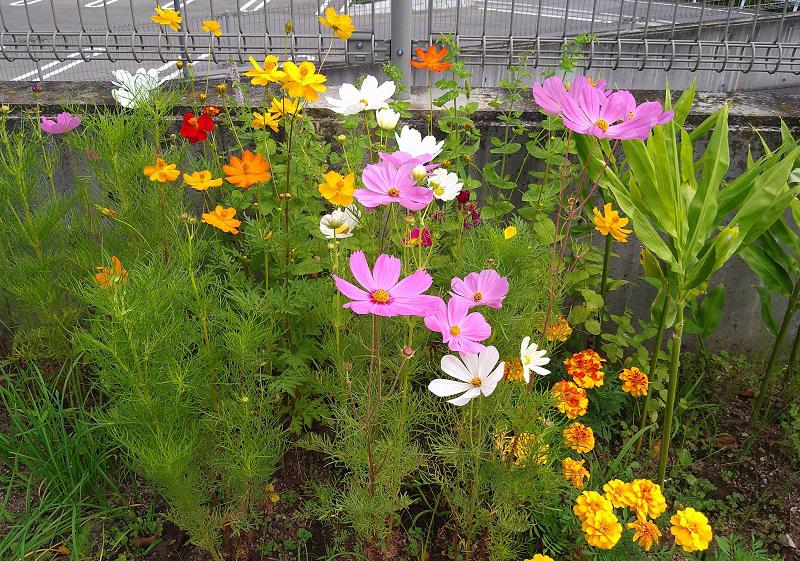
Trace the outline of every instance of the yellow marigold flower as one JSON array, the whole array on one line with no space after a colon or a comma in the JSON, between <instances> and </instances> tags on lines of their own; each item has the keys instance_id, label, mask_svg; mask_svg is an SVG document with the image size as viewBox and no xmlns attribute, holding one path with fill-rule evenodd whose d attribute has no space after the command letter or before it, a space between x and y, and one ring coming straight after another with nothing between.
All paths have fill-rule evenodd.
<instances>
[{"instance_id":1,"label":"yellow marigold flower","mask_svg":"<svg viewBox=\"0 0 800 561\"><path fill-rule=\"evenodd\" d=\"M602 495L594 491L583 491L577 498L573 510L574 514L582 521L586 519L590 515L600 510L609 512L613 512L612 503Z\"/></svg>"},{"instance_id":2,"label":"yellow marigold flower","mask_svg":"<svg viewBox=\"0 0 800 561\"><path fill-rule=\"evenodd\" d=\"M713 536L712 530L705 515L698 511L690 507L686 507L671 517L670 521L672 525L670 532L675 538L675 542L682 547L683 551L690 552L707 549Z\"/></svg>"},{"instance_id":3,"label":"yellow marigold flower","mask_svg":"<svg viewBox=\"0 0 800 561\"><path fill-rule=\"evenodd\" d=\"M622 390L630 394L635 397L646 396L649 384L648 376L638 368L634 367L629 369L624 369L620 374L620 380L623 381Z\"/></svg>"},{"instance_id":4,"label":"yellow marigold flower","mask_svg":"<svg viewBox=\"0 0 800 561\"><path fill-rule=\"evenodd\" d=\"M586 391L572 382L562 380L553 385L552 390L556 399L557 408L570 419L574 419L585 414L588 407L588 400Z\"/></svg>"},{"instance_id":5,"label":"yellow marigold flower","mask_svg":"<svg viewBox=\"0 0 800 561\"><path fill-rule=\"evenodd\" d=\"M328 171L324 176L326 181L319 185L319 191L326 200L337 206L346 207L353 203L354 197L353 195L355 178L353 174L349 174L343 177L342 175L334 171Z\"/></svg>"},{"instance_id":6,"label":"yellow marigold flower","mask_svg":"<svg viewBox=\"0 0 800 561\"><path fill-rule=\"evenodd\" d=\"M624 482L618 479L614 479L607 482L603 487L606 498L611 501L612 505L616 508L626 508L631 506L635 500L630 487Z\"/></svg>"},{"instance_id":7,"label":"yellow marigold flower","mask_svg":"<svg viewBox=\"0 0 800 561\"><path fill-rule=\"evenodd\" d=\"M156 6L155 11L156 15L151 16L151 20L157 24L169 27L175 31L180 30L182 19L179 13L173 9L166 9Z\"/></svg>"},{"instance_id":8,"label":"yellow marigold flower","mask_svg":"<svg viewBox=\"0 0 800 561\"><path fill-rule=\"evenodd\" d=\"M518 231L516 227L514 226L507 226L503 231L503 237L507 240L512 238L517 235Z\"/></svg>"},{"instance_id":9,"label":"yellow marigold flower","mask_svg":"<svg viewBox=\"0 0 800 561\"><path fill-rule=\"evenodd\" d=\"M155 165L149 166L145 166L143 170L143 174L148 177L151 181L164 183L174 181L180 176L180 172L177 168L177 164L168 164L161 158L156 158L156 162Z\"/></svg>"},{"instance_id":10,"label":"yellow marigold flower","mask_svg":"<svg viewBox=\"0 0 800 561\"><path fill-rule=\"evenodd\" d=\"M209 213L202 213L202 221L225 232L236 234L239 232L238 228L241 224L241 221L235 219L236 212L236 208L225 208L220 205L217 205L214 211Z\"/></svg>"},{"instance_id":11,"label":"yellow marigold flower","mask_svg":"<svg viewBox=\"0 0 800 561\"><path fill-rule=\"evenodd\" d=\"M635 530L631 541L639 544L643 548L648 551L649 551L654 543L658 543L659 539L662 535L662 533L654 523L645 518L639 517L636 521L627 524L627 528Z\"/></svg>"},{"instance_id":12,"label":"yellow marigold flower","mask_svg":"<svg viewBox=\"0 0 800 561\"><path fill-rule=\"evenodd\" d=\"M589 349L574 354L563 362L567 373L572 377L575 384L583 388L588 389L602 386L604 382L604 373L602 370L602 363L606 361L598 355L594 350Z\"/></svg>"},{"instance_id":13,"label":"yellow marigold flower","mask_svg":"<svg viewBox=\"0 0 800 561\"><path fill-rule=\"evenodd\" d=\"M269 112L275 114L280 117L291 115L299 114L300 110L300 103L284 97L279 100L275 98L272 99Z\"/></svg>"},{"instance_id":14,"label":"yellow marigold flower","mask_svg":"<svg viewBox=\"0 0 800 561\"><path fill-rule=\"evenodd\" d=\"M588 479L590 475L589 471L584 466L585 460L574 460L570 458L565 458L562 463L562 469L563 475L566 480L571 482L574 487L581 489L584 484L584 479Z\"/></svg>"},{"instance_id":15,"label":"yellow marigold flower","mask_svg":"<svg viewBox=\"0 0 800 561\"><path fill-rule=\"evenodd\" d=\"M539 554L537 553L531 558L524 561L554 561L551 557L543 554Z\"/></svg>"},{"instance_id":16,"label":"yellow marigold flower","mask_svg":"<svg viewBox=\"0 0 800 561\"><path fill-rule=\"evenodd\" d=\"M291 61L287 61L283 63L282 68L286 75L282 87L288 94L291 98L302 98L308 101L316 101L319 94L326 91L325 83L327 79L324 75L317 73L315 65L309 61L305 61L298 65Z\"/></svg>"},{"instance_id":17,"label":"yellow marigold flower","mask_svg":"<svg viewBox=\"0 0 800 561\"><path fill-rule=\"evenodd\" d=\"M567 320L564 316L560 316L553 325L548 325L545 334L547 340L552 341L556 340L562 342L566 341L572 333L572 328Z\"/></svg>"},{"instance_id":18,"label":"yellow marigold flower","mask_svg":"<svg viewBox=\"0 0 800 561\"><path fill-rule=\"evenodd\" d=\"M633 501L630 507L638 515L655 519L665 512L667 507L666 502L661 490L660 486L647 479L637 479L628 484L630 493Z\"/></svg>"},{"instance_id":19,"label":"yellow marigold flower","mask_svg":"<svg viewBox=\"0 0 800 561\"><path fill-rule=\"evenodd\" d=\"M622 243L626 243L628 236L633 230L623 228L629 223L629 218L621 218L618 212L612 209L612 203L606 203L602 215L598 208L593 209L595 227L604 236L611 234L614 239Z\"/></svg>"},{"instance_id":20,"label":"yellow marigold flower","mask_svg":"<svg viewBox=\"0 0 800 561\"><path fill-rule=\"evenodd\" d=\"M201 30L208 32L218 37L222 36L222 30L221 25L218 21L214 20L203 20L202 23Z\"/></svg>"},{"instance_id":21,"label":"yellow marigold flower","mask_svg":"<svg viewBox=\"0 0 800 561\"><path fill-rule=\"evenodd\" d=\"M319 21L322 25L331 29L337 37L343 40L348 40L356 29L352 22L352 18L347 14L337 14L334 8L328 7L325 11L325 17L319 17Z\"/></svg>"},{"instance_id":22,"label":"yellow marigold flower","mask_svg":"<svg viewBox=\"0 0 800 561\"><path fill-rule=\"evenodd\" d=\"M603 510L598 510L587 516L582 522L582 528L584 532L587 543L595 547L602 549L610 549L614 547L621 537L622 527L614 513Z\"/></svg>"},{"instance_id":23,"label":"yellow marigold flower","mask_svg":"<svg viewBox=\"0 0 800 561\"><path fill-rule=\"evenodd\" d=\"M572 449L579 453L588 453L594 448L595 442L593 431L590 427L584 425L578 422L574 422L568 426L563 431L563 437L566 445Z\"/></svg>"},{"instance_id":24,"label":"yellow marigold flower","mask_svg":"<svg viewBox=\"0 0 800 561\"><path fill-rule=\"evenodd\" d=\"M244 75L251 78L251 84L259 86L265 86L271 83L281 83L286 77L286 73L279 69L278 62L278 57L274 55L268 55L264 61L263 69L251 55L249 59L252 68L246 71Z\"/></svg>"},{"instance_id":25,"label":"yellow marigold flower","mask_svg":"<svg viewBox=\"0 0 800 561\"><path fill-rule=\"evenodd\" d=\"M531 433L523 432L518 435L512 435L508 432L502 432L495 435L495 446L501 459L510 458L514 465L520 465L533 453L532 460L541 465L546 465L548 461L549 445L541 443L539 438L535 435Z\"/></svg>"},{"instance_id":26,"label":"yellow marigold flower","mask_svg":"<svg viewBox=\"0 0 800 561\"><path fill-rule=\"evenodd\" d=\"M110 288L117 284L125 283L128 279L128 272L122 267L121 262L116 256L112 256L112 267L97 266L95 270L99 271L95 274L95 280L99 286L106 288Z\"/></svg>"},{"instance_id":27,"label":"yellow marigold flower","mask_svg":"<svg viewBox=\"0 0 800 561\"><path fill-rule=\"evenodd\" d=\"M509 359L504 361L504 372L502 381L524 381L523 368L520 359Z\"/></svg>"},{"instance_id":28,"label":"yellow marigold flower","mask_svg":"<svg viewBox=\"0 0 800 561\"><path fill-rule=\"evenodd\" d=\"M268 127L276 133L279 132L279 120L280 116L276 114L267 112L262 113L256 112L252 112L253 118L251 122L251 126L256 129L261 129Z\"/></svg>"},{"instance_id":29,"label":"yellow marigold flower","mask_svg":"<svg viewBox=\"0 0 800 561\"><path fill-rule=\"evenodd\" d=\"M183 179L186 184L193 189L200 191L203 191L213 187L218 187L222 185L224 179L220 178L214 179L210 171L206 170L193 172L192 174L183 174Z\"/></svg>"}]
</instances>

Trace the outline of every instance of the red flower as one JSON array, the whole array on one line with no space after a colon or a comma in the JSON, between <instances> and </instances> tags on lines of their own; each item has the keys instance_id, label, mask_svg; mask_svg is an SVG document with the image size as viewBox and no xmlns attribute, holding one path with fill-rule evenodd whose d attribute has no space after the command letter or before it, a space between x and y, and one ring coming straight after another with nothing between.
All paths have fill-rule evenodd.
<instances>
[{"instance_id":1,"label":"red flower","mask_svg":"<svg viewBox=\"0 0 800 561\"><path fill-rule=\"evenodd\" d=\"M206 140L208 136L208 132L213 130L214 126L214 121L206 112L196 117L192 112L186 112L183 118L183 124L180 130L180 135L187 139L193 144L197 142Z\"/></svg>"}]
</instances>

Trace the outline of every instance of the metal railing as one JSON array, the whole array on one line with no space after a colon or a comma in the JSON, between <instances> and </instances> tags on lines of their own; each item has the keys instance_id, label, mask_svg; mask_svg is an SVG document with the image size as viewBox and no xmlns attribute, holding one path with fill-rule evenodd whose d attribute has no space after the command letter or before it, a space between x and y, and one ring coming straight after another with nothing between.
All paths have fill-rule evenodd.
<instances>
[{"instance_id":1,"label":"metal railing","mask_svg":"<svg viewBox=\"0 0 800 561\"><path fill-rule=\"evenodd\" d=\"M459 44L463 60L482 69L522 63L539 68L558 65L565 53L578 54L579 64L585 68L682 71L755 72L774 74L800 74L800 14L797 1L721 0L357 0L267 0L176 0L162 5L180 10L185 22L180 32L166 30L150 21L155 3L143 0L0 0L0 80L106 79L113 68L158 67L169 77L180 75L173 63L178 60L191 62L199 73L225 72L228 66L245 64L249 56L262 57L269 52L283 58L326 60L326 67L378 64L391 60L406 65L413 47L424 45L443 34L452 35ZM358 30L349 41L339 41L320 25L317 17L329 6L351 15ZM219 20L224 34L218 38L200 30L203 19ZM293 31L286 33L286 22L292 21Z\"/></svg>"}]
</instances>

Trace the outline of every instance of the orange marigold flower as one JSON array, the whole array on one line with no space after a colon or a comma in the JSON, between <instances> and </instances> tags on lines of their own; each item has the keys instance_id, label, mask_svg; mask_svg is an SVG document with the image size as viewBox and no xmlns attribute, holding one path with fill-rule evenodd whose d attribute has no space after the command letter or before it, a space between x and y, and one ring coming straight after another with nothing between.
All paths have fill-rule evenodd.
<instances>
[{"instance_id":1,"label":"orange marigold flower","mask_svg":"<svg viewBox=\"0 0 800 561\"><path fill-rule=\"evenodd\" d=\"M416 55L419 60L410 60L411 66L421 69L426 69L432 72L442 72L451 68L451 63L443 61L448 52L447 48L443 47L438 51L436 45L431 44L426 51L418 47L416 50Z\"/></svg>"},{"instance_id":2,"label":"orange marigold flower","mask_svg":"<svg viewBox=\"0 0 800 561\"><path fill-rule=\"evenodd\" d=\"M619 479L615 479L607 482L603 487L605 493L605 497L611 501L612 505L616 508L626 508L631 506L635 502L635 498L629 485Z\"/></svg>"},{"instance_id":3,"label":"orange marigold flower","mask_svg":"<svg viewBox=\"0 0 800 561\"><path fill-rule=\"evenodd\" d=\"M647 518L657 518L666 511L667 505L660 486L647 479L636 479L628 484L628 492L632 499L630 509L640 516Z\"/></svg>"},{"instance_id":4,"label":"orange marigold flower","mask_svg":"<svg viewBox=\"0 0 800 561\"><path fill-rule=\"evenodd\" d=\"M614 547L620 539L622 532L622 526L615 515L611 512L603 510L598 510L585 518L582 522L582 527L588 544L601 549L610 549Z\"/></svg>"},{"instance_id":5,"label":"orange marigold flower","mask_svg":"<svg viewBox=\"0 0 800 561\"><path fill-rule=\"evenodd\" d=\"M143 170L143 174L148 177L151 181L164 183L175 181L180 176L180 172L177 168L177 164L168 164L161 158L156 158L156 162L155 165L149 166L145 166Z\"/></svg>"},{"instance_id":6,"label":"orange marigold flower","mask_svg":"<svg viewBox=\"0 0 800 561\"><path fill-rule=\"evenodd\" d=\"M675 536L675 543L679 545L685 552L691 552L707 549L713 536L712 529L705 515L691 507L688 507L679 511L671 517L670 521L672 525L671 530L672 535Z\"/></svg>"},{"instance_id":7,"label":"orange marigold flower","mask_svg":"<svg viewBox=\"0 0 800 561\"><path fill-rule=\"evenodd\" d=\"M269 171L270 167L260 154L255 154L249 150L245 150L241 158L232 156L228 165L223 165L223 170L226 175L226 180L230 183L244 189L248 188L255 184L268 181L272 177Z\"/></svg>"},{"instance_id":8,"label":"orange marigold flower","mask_svg":"<svg viewBox=\"0 0 800 561\"><path fill-rule=\"evenodd\" d=\"M627 528L634 530L634 534L632 537L632 541L639 544L643 548L648 551L650 550L653 544L658 543L659 539L662 535L662 533L656 525L652 522L640 516L636 521L627 524Z\"/></svg>"},{"instance_id":9,"label":"orange marigold flower","mask_svg":"<svg viewBox=\"0 0 800 561\"><path fill-rule=\"evenodd\" d=\"M588 407L588 399L586 391L572 382L561 380L554 385L552 389L556 400L557 408L570 419L574 419L585 414Z\"/></svg>"},{"instance_id":10,"label":"orange marigold flower","mask_svg":"<svg viewBox=\"0 0 800 561\"><path fill-rule=\"evenodd\" d=\"M596 512L602 510L609 512L613 512L612 503L602 495L595 491L583 491L577 498L573 510L574 514L582 521Z\"/></svg>"},{"instance_id":11,"label":"orange marigold flower","mask_svg":"<svg viewBox=\"0 0 800 561\"><path fill-rule=\"evenodd\" d=\"M345 176L331 170L324 175L325 182L318 186L320 194L328 201L334 205L342 207L348 207L354 201L355 177L352 173Z\"/></svg>"},{"instance_id":12,"label":"orange marigold flower","mask_svg":"<svg viewBox=\"0 0 800 561\"><path fill-rule=\"evenodd\" d=\"M504 361L504 373L502 379L504 381L524 381L523 368L520 360L512 358Z\"/></svg>"},{"instance_id":13,"label":"orange marigold flower","mask_svg":"<svg viewBox=\"0 0 800 561\"><path fill-rule=\"evenodd\" d=\"M524 560L527 561L554 561L553 558L547 555L536 553L532 558Z\"/></svg>"},{"instance_id":14,"label":"orange marigold flower","mask_svg":"<svg viewBox=\"0 0 800 561\"><path fill-rule=\"evenodd\" d=\"M221 110L219 107L212 105L205 105L204 108L204 113L211 116L216 116L220 114Z\"/></svg>"},{"instance_id":15,"label":"orange marigold flower","mask_svg":"<svg viewBox=\"0 0 800 561\"><path fill-rule=\"evenodd\" d=\"M602 386L604 381L604 373L602 370L602 363L606 361L598 355L593 349L587 349L581 352L576 353L564 361L564 365L567 372L578 386L588 389Z\"/></svg>"},{"instance_id":16,"label":"orange marigold flower","mask_svg":"<svg viewBox=\"0 0 800 561\"><path fill-rule=\"evenodd\" d=\"M633 230L622 228L629 223L629 218L621 218L618 212L612 209L612 203L606 203L602 214L597 207L593 209L595 229L605 236L611 235L616 240L622 243L626 243L628 236Z\"/></svg>"},{"instance_id":17,"label":"orange marigold flower","mask_svg":"<svg viewBox=\"0 0 800 561\"><path fill-rule=\"evenodd\" d=\"M566 341L572 333L572 328L567 320L564 316L560 316L553 325L548 325L545 334L547 340L552 341L556 340L562 342Z\"/></svg>"},{"instance_id":18,"label":"orange marigold flower","mask_svg":"<svg viewBox=\"0 0 800 561\"><path fill-rule=\"evenodd\" d=\"M236 212L236 208L225 208L220 205L217 205L214 211L209 213L202 213L202 221L225 232L236 234L239 232L238 228L241 224L241 221L235 219Z\"/></svg>"},{"instance_id":19,"label":"orange marigold flower","mask_svg":"<svg viewBox=\"0 0 800 561\"><path fill-rule=\"evenodd\" d=\"M629 369L624 369L621 373L619 377L623 381L622 390L630 394L635 397L644 396L647 394L649 383L648 376L638 368L634 367Z\"/></svg>"},{"instance_id":20,"label":"orange marigold flower","mask_svg":"<svg viewBox=\"0 0 800 561\"><path fill-rule=\"evenodd\" d=\"M99 286L106 288L110 288L117 284L125 283L128 279L128 272L122 267L121 262L116 256L112 256L112 267L97 266L96 268L98 272L95 275L95 280Z\"/></svg>"},{"instance_id":21,"label":"orange marigold flower","mask_svg":"<svg viewBox=\"0 0 800 561\"><path fill-rule=\"evenodd\" d=\"M594 448L595 442L593 431L590 427L584 425L578 422L574 422L567 426L563 431L563 437L566 445L572 449L579 453L588 453Z\"/></svg>"},{"instance_id":22,"label":"orange marigold flower","mask_svg":"<svg viewBox=\"0 0 800 561\"><path fill-rule=\"evenodd\" d=\"M581 489L584 484L584 479L588 479L590 475L589 471L584 466L585 460L574 460L570 458L565 458L562 463L562 470L564 479L571 482L574 487Z\"/></svg>"}]
</instances>

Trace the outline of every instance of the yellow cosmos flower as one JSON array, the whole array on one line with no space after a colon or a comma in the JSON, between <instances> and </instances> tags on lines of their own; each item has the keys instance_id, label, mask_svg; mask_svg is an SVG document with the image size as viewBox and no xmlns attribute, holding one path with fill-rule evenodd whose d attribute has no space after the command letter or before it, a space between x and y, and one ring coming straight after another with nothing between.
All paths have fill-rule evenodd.
<instances>
[{"instance_id":1,"label":"yellow cosmos flower","mask_svg":"<svg viewBox=\"0 0 800 561\"><path fill-rule=\"evenodd\" d=\"M625 508L629 507L635 502L635 498L630 487L624 482L618 479L614 479L607 482L603 487L606 498L611 501L612 505L616 508Z\"/></svg>"},{"instance_id":2,"label":"yellow cosmos flower","mask_svg":"<svg viewBox=\"0 0 800 561\"><path fill-rule=\"evenodd\" d=\"M503 237L507 240L512 238L517 235L518 231L516 227L514 226L507 226L503 231Z\"/></svg>"},{"instance_id":3,"label":"yellow cosmos flower","mask_svg":"<svg viewBox=\"0 0 800 561\"><path fill-rule=\"evenodd\" d=\"M293 62L287 61L283 63L282 68L286 75L282 87L288 94L291 98L302 98L308 101L316 101L319 94L326 91L325 83L327 79L324 75L317 73L315 65L309 61L305 61L297 65Z\"/></svg>"},{"instance_id":4,"label":"yellow cosmos flower","mask_svg":"<svg viewBox=\"0 0 800 561\"><path fill-rule=\"evenodd\" d=\"M581 489L584 484L584 479L588 479L590 475L589 471L584 466L585 460L574 460L570 458L565 458L562 463L562 468L563 476L566 480L571 482L574 487Z\"/></svg>"},{"instance_id":5,"label":"yellow cosmos flower","mask_svg":"<svg viewBox=\"0 0 800 561\"><path fill-rule=\"evenodd\" d=\"M251 126L256 129L261 129L268 127L276 133L279 132L279 122L280 116L274 113L266 112L262 113L256 112L252 112L253 118L251 122Z\"/></svg>"},{"instance_id":6,"label":"yellow cosmos flower","mask_svg":"<svg viewBox=\"0 0 800 561\"><path fill-rule=\"evenodd\" d=\"M635 397L646 396L649 384L649 381L647 375L636 367L628 369L624 369L619 376L621 381L623 382L622 389L625 392Z\"/></svg>"},{"instance_id":7,"label":"yellow cosmos flower","mask_svg":"<svg viewBox=\"0 0 800 561\"><path fill-rule=\"evenodd\" d=\"M595 227L602 235L606 236L610 234L616 240L622 243L626 243L628 236L633 230L623 228L629 223L629 218L621 218L618 212L612 209L611 203L606 203L602 215L597 208L593 209Z\"/></svg>"},{"instance_id":8,"label":"yellow cosmos flower","mask_svg":"<svg viewBox=\"0 0 800 561\"><path fill-rule=\"evenodd\" d=\"M186 184L193 189L200 191L208 190L209 188L222 186L223 178L213 178L211 172L207 170L193 172L192 174L183 174L183 179Z\"/></svg>"},{"instance_id":9,"label":"yellow cosmos flower","mask_svg":"<svg viewBox=\"0 0 800 561\"><path fill-rule=\"evenodd\" d=\"M584 425L578 422L574 422L568 426L563 431L563 437L566 445L572 449L579 453L588 453L594 448L595 442L593 431L590 427Z\"/></svg>"},{"instance_id":10,"label":"yellow cosmos flower","mask_svg":"<svg viewBox=\"0 0 800 561\"><path fill-rule=\"evenodd\" d=\"M265 86L271 83L281 83L286 77L286 73L279 69L278 62L278 57L274 55L269 55L265 58L263 67L258 64L254 57L249 57L249 61L252 66L244 75L251 78L251 84L259 86Z\"/></svg>"},{"instance_id":11,"label":"yellow cosmos flower","mask_svg":"<svg viewBox=\"0 0 800 561\"><path fill-rule=\"evenodd\" d=\"M218 37L222 36L222 31L221 24L215 20L203 20L202 23L201 30L208 32Z\"/></svg>"},{"instance_id":12,"label":"yellow cosmos flower","mask_svg":"<svg viewBox=\"0 0 800 561\"><path fill-rule=\"evenodd\" d=\"M622 527L614 513L603 510L598 510L588 516L582 522L582 528L584 532L587 543L595 547L602 549L610 549L614 547L621 537Z\"/></svg>"},{"instance_id":13,"label":"yellow cosmos flower","mask_svg":"<svg viewBox=\"0 0 800 561\"><path fill-rule=\"evenodd\" d=\"M705 515L688 506L687 508L680 510L669 519L672 525L670 532L675 538L675 542L682 547L683 551L690 552L707 549L713 536L712 530Z\"/></svg>"},{"instance_id":14,"label":"yellow cosmos flower","mask_svg":"<svg viewBox=\"0 0 800 561\"><path fill-rule=\"evenodd\" d=\"M151 16L151 21L160 25L169 27L175 31L180 30L182 19L179 13L173 9L164 9L157 6L155 10L156 15Z\"/></svg>"},{"instance_id":15,"label":"yellow cosmos flower","mask_svg":"<svg viewBox=\"0 0 800 561\"><path fill-rule=\"evenodd\" d=\"M639 517L636 521L627 524L627 528L634 530L634 534L632 537L632 541L639 544L643 548L648 551L650 550L653 544L658 543L659 539L662 535L662 533L654 523L645 518Z\"/></svg>"},{"instance_id":16,"label":"yellow cosmos flower","mask_svg":"<svg viewBox=\"0 0 800 561\"><path fill-rule=\"evenodd\" d=\"M547 341L554 341L565 342L570 336L573 330L568 321L564 316L560 316L553 325L549 325L546 330L545 334Z\"/></svg>"},{"instance_id":17,"label":"yellow cosmos flower","mask_svg":"<svg viewBox=\"0 0 800 561\"><path fill-rule=\"evenodd\" d=\"M202 221L225 232L236 234L239 232L238 228L241 224L241 221L235 219L236 212L236 208L225 208L220 205L217 205L214 211L209 213L202 213Z\"/></svg>"},{"instance_id":18,"label":"yellow cosmos flower","mask_svg":"<svg viewBox=\"0 0 800 561\"><path fill-rule=\"evenodd\" d=\"M640 516L647 517L655 519L665 512L667 507L666 502L661 490L660 486L647 479L636 479L628 484L628 489L633 501L630 508Z\"/></svg>"},{"instance_id":19,"label":"yellow cosmos flower","mask_svg":"<svg viewBox=\"0 0 800 561\"><path fill-rule=\"evenodd\" d=\"M347 14L337 14L334 8L328 7L325 11L325 16L318 19L323 26L330 28L334 33L338 37L342 40L346 40L350 38L353 33L356 29L352 22L352 18Z\"/></svg>"},{"instance_id":20,"label":"yellow cosmos flower","mask_svg":"<svg viewBox=\"0 0 800 561\"><path fill-rule=\"evenodd\" d=\"M343 177L342 175L334 171L328 171L325 175L325 183L319 184L319 190L323 197L332 204L342 207L346 207L353 203L354 184L355 178L353 174L349 174Z\"/></svg>"},{"instance_id":21,"label":"yellow cosmos flower","mask_svg":"<svg viewBox=\"0 0 800 561\"><path fill-rule=\"evenodd\" d=\"M180 172L177 168L176 164L168 164L161 158L156 158L156 162L155 165L149 166L145 166L143 170L143 174L148 177L151 181L164 183L175 181L180 176Z\"/></svg>"},{"instance_id":22,"label":"yellow cosmos flower","mask_svg":"<svg viewBox=\"0 0 800 561\"><path fill-rule=\"evenodd\" d=\"M612 503L602 495L594 491L583 491L577 498L573 510L574 514L582 521L596 512L602 510L609 512L613 512Z\"/></svg>"},{"instance_id":23,"label":"yellow cosmos flower","mask_svg":"<svg viewBox=\"0 0 800 561\"><path fill-rule=\"evenodd\" d=\"M524 561L554 561L552 557L543 554L539 554L537 553L531 558Z\"/></svg>"},{"instance_id":24,"label":"yellow cosmos flower","mask_svg":"<svg viewBox=\"0 0 800 561\"><path fill-rule=\"evenodd\" d=\"M275 98L272 99L270 109L269 107L269 112L275 114L279 117L283 117L289 115L294 115L299 114L301 108L300 103L284 97L279 100Z\"/></svg>"}]
</instances>

